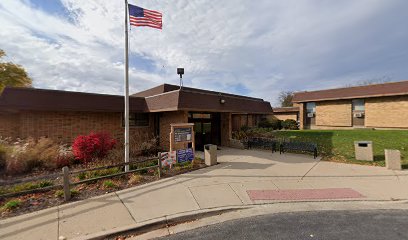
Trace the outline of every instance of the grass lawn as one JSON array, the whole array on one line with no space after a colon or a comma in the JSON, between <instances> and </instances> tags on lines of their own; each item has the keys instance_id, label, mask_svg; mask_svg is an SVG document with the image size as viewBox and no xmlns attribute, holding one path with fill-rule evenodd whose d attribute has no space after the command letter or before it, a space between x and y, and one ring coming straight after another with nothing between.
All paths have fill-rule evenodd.
<instances>
[{"instance_id":1,"label":"grass lawn","mask_svg":"<svg viewBox=\"0 0 408 240\"><path fill-rule=\"evenodd\" d=\"M396 149L401 151L402 162L403 168L408 168L408 130L363 130L311 130L289 131L282 131L274 132L273 135L277 137L289 138L293 138L299 141L305 141L317 143L319 154L326 160L374 165L385 166L385 162L384 149ZM356 161L354 155L354 141L373 141L374 158L374 162Z\"/></svg>"}]
</instances>

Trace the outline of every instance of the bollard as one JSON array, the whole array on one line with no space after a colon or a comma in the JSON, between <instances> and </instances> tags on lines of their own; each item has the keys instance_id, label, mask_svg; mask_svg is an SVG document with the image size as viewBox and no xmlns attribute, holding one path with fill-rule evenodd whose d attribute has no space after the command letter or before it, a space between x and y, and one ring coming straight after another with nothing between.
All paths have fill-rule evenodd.
<instances>
[{"instance_id":1,"label":"bollard","mask_svg":"<svg viewBox=\"0 0 408 240\"><path fill-rule=\"evenodd\" d=\"M385 156L386 168L392 170L402 170L401 161L401 154L399 150L395 150L385 149Z\"/></svg>"},{"instance_id":2,"label":"bollard","mask_svg":"<svg viewBox=\"0 0 408 240\"><path fill-rule=\"evenodd\" d=\"M71 198L70 186L69 173L69 168L66 166L62 168L63 176L63 183L64 195L64 199L65 201L69 201Z\"/></svg>"}]
</instances>

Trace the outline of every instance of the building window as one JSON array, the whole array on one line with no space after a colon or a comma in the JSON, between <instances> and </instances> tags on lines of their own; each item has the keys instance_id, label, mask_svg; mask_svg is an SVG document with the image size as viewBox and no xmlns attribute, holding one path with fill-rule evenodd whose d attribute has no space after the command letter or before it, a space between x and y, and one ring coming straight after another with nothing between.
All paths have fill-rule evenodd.
<instances>
[{"instance_id":1,"label":"building window","mask_svg":"<svg viewBox=\"0 0 408 240\"><path fill-rule=\"evenodd\" d=\"M307 113L315 113L316 111L316 103L314 102L307 102L306 105L306 109Z\"/></svg>"},{"instance_id":2,"label":"building window","mask_svg":"<svg viewBox=\"0 0 408 240\"><path fill-rule=\"evenodd\" d=\"M364 99L355 99L353 100L352 101L352 105L353 111L365 111L365 103Z\"/></svg>"},{"instance_id":3,"label":"building window","mask_svg":"<svg viewBox=\"0 0 408 240\"><path fill-rule=\"evenodd\" d=\"M149 125L149 114L147 113L130 113L129 116L129 126L132 127L148 127ZM125 126L124 117L122 119L122 124L123 128Z\"/></svg>"}]
</instances>

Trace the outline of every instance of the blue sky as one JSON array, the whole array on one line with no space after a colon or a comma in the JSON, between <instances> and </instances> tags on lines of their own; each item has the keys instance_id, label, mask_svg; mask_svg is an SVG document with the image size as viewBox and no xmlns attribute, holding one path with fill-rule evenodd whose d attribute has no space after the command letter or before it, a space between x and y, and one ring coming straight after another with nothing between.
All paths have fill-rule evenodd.
<instances>
[{"instance_id":1,"label":"blue sky","mask_svg":"<svg viewBox=\"0 0 408 240\"><path fill-rule=\"evenodd\" d=\"M171 1L167 0L129 0L129 2L147 8L163 12L163 31L146 28L132 28L130 34L130 79L131 91L135 92L164 83L178 84L177 67L185 67L184 84L188 86L260 97L275 105L279 91L298 91L347 86L366 80L385 79L393 81L407 80L408 42L407 14L408 2L404 0L347 0L339 1L317 0L302 1L294 0L256 0L227 0L222 2L205 0L190 1L186 0ZM0 5L0 47L6 51L9 60L23 65L33 79L34 87L115 94L123 94L123 24L124 10L123 1L87 0L1 0Z\"/></svg>"}]
</instances>

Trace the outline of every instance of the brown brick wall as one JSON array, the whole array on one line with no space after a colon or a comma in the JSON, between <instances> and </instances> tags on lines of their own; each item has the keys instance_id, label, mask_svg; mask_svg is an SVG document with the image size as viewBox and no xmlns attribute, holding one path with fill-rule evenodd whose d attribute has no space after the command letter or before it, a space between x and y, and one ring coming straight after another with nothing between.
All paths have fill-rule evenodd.
<instances>
[{"instance_id":1,"label":"brown brick wall","mask_svg":"<svg viewBox=\"0 0 408 240\"><path fill-rule=\"evenodd\" d=\"M398 97L392 97L370 98L366 99L365 110L365 126L368 127L391 128L408 128L408 96L402 96Z\"/></svg>"},{"instance_id":2,"label":"brown brick wall","mask_svg":"<svg viewBox=\"0 0 408 240\"><path fill-rule=\"evenodd\" d=\"M232 137L232 128L231 113L221 113L221 145L224 146L229 146L230 142L230 140Z\"/></svg>"},{"instance_id":3,"label":"brown brick wall","mask_svg":"<svg viewBox=\"0 0 408 240\"><path fill-rule=\"evenodd\" d=\"M19 126L19 116L18 114L6 113L2 113L4 114L0 114L0 137L4 138L9 137L10 137L14 139L18 137L19 137L20 133Z\"/></svg>"},{"instance_id":4,"label":"brown brick wall","mask_svg":"<svg viewBox=\"0 0 408 240\"><path fill-rule=\"evenodd\" d=\"M170 146L170 142L169 141L171 128L170 124L175 123L187 123L188 121L188 113L185 111L176 111L172 112L165 112L161 113L160 120L160 146L162 146L165 150L169 150ZM181 148L186 146L174 146L177 148Z\"/></svg>"},{"instance_id":5,"label":"brown brick wall","mask_svg":"<svg viewBox=\"0 0 408 240\"><path fill-rule=\"evenodd\" d=\"M27 138L30 137L36 138L43 137L48 137L57 142L68 143L72 143L76 136L81 135L88 134L91 132L107 132L120 141L124 135L124 129L121 124L121 113L102 113L80 112L50 112L24 111L14 116L15 120L18 124L13 131L8 131L0 128L0 135L5 135L13 137ZM131 139L134 141L140 142L146 139L153 137L154 132L153 115L150 115L150 127L131 127L130 132ZM4 115L0 115L0 122L4 121Z\"/></svg>"},{"instance_id":6,"label":"brown brick wall","mask_svg":"<svg viewBox=\"0 0 408 240\"><path fill-rule=\"evenodd\" d=\"M352 126L352 106L350 100L340 100L336 101L332 101L316 102L316 126L337 126L348 127Z\"/></svg>"},{"instance_id":7,"label":"brown brick wall","mask_svg":"<svg viewBox=\"0 0 408 240\"><path fill-rule=\"evenodd\" d=\"M229 146L230 142L230 140L232 137L232 128L231 113L221 113L221 145L224 146Z\"/></svg>"}]
</instances>

